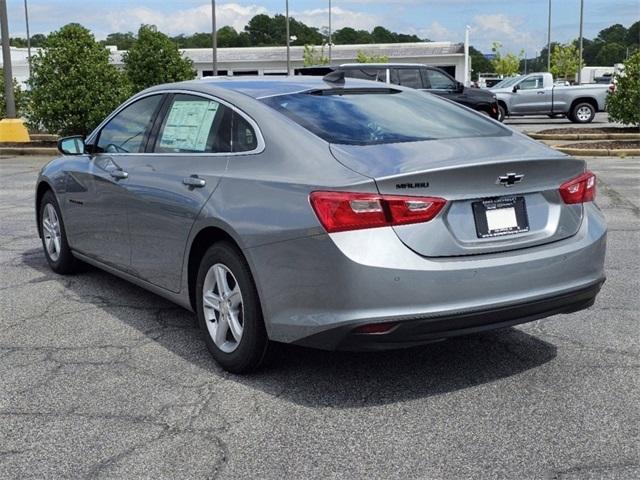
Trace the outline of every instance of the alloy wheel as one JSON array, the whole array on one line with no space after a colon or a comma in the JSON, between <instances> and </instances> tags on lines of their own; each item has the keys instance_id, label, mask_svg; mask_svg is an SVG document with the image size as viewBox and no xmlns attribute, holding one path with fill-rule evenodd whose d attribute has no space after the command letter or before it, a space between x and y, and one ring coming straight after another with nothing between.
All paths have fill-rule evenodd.
<instances>
[{"instance_id":1,"label":"alloy wheel","mask_svg":"<svg viewBox=\"0 0 640 480\"><path fill-rule=\"evenodd\" d=\"M221 263L216 263L209 268L205 277L202 291L204 316L208 332L216 346L225 353L231 353L237 348L242 338L244 325L244 310L243 299L239 284L231 270L225 265Z\"/></svg>"},{"instance_id":2,"label":"alloy wheel","mask_svg":"<svg viewBox=\"0 0 640 480\"><path fill-rule=\"evenodd\" d=\"M592 115L592 111L589 107L583 106L578 109L575 114L576 118L582 122L586 122L590 119Z\"/></svg>"},{"instance_id":3,"label":"alloy wheel","mask_svg":"<svg viewBox=\"0 0 640 480\"><path fill-rule=\"evenodd\" d=\"M42 232L44 239L45 247L48 255L53 262L56 262L60 256L61 250L61 232L59 219L56 211L54 207L51 203L47 203L43 211L42 220Z\"/></svg>"}]
</instances>

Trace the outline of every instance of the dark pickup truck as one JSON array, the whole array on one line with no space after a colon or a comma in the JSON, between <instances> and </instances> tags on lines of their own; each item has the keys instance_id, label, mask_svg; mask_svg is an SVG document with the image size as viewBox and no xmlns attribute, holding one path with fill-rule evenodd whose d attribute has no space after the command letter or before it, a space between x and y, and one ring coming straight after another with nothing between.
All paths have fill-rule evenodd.
<instances>
[{"instance_id":1,"label":"dark pickup truck","mask_svg":"<svg viewBox=\"0 0 640 480\"><path fill-rule=\"evenodd\" d=\"M441 69L420 64L362 63L357 64L325 65L299 68L295 70L295 75L325 75L331 72L338 71L344 72L345 77L350 77L401 85L422 90L448 99L485 114L500 121L498 103L495 95L487 90L466 87Z\"/></svg>"}]
</instances>

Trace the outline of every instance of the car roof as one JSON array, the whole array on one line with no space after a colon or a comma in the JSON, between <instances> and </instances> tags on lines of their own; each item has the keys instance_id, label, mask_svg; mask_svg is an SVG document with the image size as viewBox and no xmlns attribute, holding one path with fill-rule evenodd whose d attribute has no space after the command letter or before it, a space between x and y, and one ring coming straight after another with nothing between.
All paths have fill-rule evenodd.
<instances>
[{"instance_id":1,"label":"car roof","mask_svg":"<svg viewBox=\"0 0 640 480\"><path fill-rule=\"evenodd\" d=\"M338 87L345 88L371 88L374 82L350 78L346 78L344 83L325 82L321 76L307 76L300 75L296 76L268 77L262 76L210 77L184 82L161 85L150 90L168 90L178 88L184 88L190 90L217 95L221 90L237 92L257 99L272 96L283 95L313 90L329 89Z\"/></svg>"},{"instance_id":2,"label":"car roof","mask_svg":"<svg viewBox=\"0 0 640 480\"><path fill-rule=\"evenodd\" d=\"M338 68L406 68L414 68L418 67L433 68L438 68L436 67L430 67L424 64L416 63L347 63L343 64L340 64Z\"/></svg>"}]
</instances>

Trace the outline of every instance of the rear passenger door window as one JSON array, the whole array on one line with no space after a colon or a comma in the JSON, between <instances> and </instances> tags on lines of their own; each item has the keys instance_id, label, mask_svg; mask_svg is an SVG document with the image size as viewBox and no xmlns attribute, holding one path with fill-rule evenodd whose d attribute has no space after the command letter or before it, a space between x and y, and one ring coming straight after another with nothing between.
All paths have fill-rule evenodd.
<instances>
[{"instance_id":1,"label":"rear passenger door window","mask_svg":"<svg viewBox=\"0 0 640 480\"><path fill-rule=\"evenodd\" d=\"M431 89L440 90L455 90L455 84L453 80L442 72L435 70L428 70L429 83Z\"/></svg>"},{"instance_id":2,"label":"rear passenger door window","mask_svg":"<svg viewBox=\"0 0 640 480\"><path fill-rule=\"evenodd\" d=\"M398 73L400 85L406 86L411 88L420 89L424 88L422 83L422 79L420 74L420 70L416 68L401 68L403 69L398 69Z\"/></svg>"},{"instance_id":3,"label":"rear passenger door window","mask_svg":"<svg viewBox=\"0 0 640 480\"><path fill-rule=\"evenodd\" d=\"M258 144L255 130L245 118L237 112L233 112L233 126L232 149L233 152L247 152L255 150Z\"/></svg>"},{"instance_id":4,"label":"rear passenger door window","mask_svg":"<svg viewBox=\"0 0 640 480\"><path fill-rule=\"evenodd\" d=\"M157 153L231 153L232 135L232 123L233 111L221 103L211 99L185 94L176 94L171 101L158 132L154 150Z\"/></svg>"}]
</instances>

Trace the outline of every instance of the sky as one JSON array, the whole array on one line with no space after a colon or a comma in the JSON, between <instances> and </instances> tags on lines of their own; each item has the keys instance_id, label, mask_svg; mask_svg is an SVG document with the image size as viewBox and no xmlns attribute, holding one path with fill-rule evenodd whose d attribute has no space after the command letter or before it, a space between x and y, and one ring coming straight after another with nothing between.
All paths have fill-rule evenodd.
<instances>
[{"instance_id":1,"label":"sky","mask_svg":"<svg viewBox=\"0 0 640 480\"><path fill-rule=\"evenodd\" d=\"M332 22L334 30L345 26L369 30L378 24L396 32L411 33L436 41L463 41L465 25L471 26L470 43L485 52L490 52L492 42L500 40L505 51L519 52L523 48L531 58L546 44L548 0L332 0ZM92 30L97 39L104 39L109 32L137 31L140 24L155 24L159 30L171 35L211 30L211 2L206 0L28 0L31 33L48 33L70 22L77 22ZM627 27L640 18L640 0L584 0L584 36L593 39L601 29L619 22ZM275 14L284 12L285 0L217 0L216 12L218 28L228 24L241 31L251 17L260 13ZM552 40L565 43L578 36L580 0L552 0ZM321 27L328 25L328 1L306 0L289 0L290 15L312 26ZM11 36L26 36L24 9L24 0L7 0Z\"/></svg>"}]
</instances>

